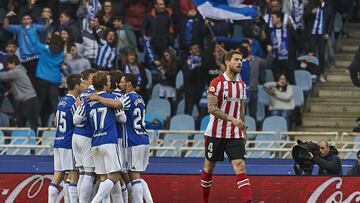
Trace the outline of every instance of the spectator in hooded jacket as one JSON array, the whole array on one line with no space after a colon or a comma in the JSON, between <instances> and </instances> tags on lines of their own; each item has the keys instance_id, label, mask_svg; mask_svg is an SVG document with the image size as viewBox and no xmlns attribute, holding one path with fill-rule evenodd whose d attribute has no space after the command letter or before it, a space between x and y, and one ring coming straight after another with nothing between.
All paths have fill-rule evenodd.
<instances>
[{"instance_id":1,"label":"spectator in hooded jacket","mask_svg":"<svg viewBox=\"0 0 360 203\"><path fill-rule=\"evenodd\" d=\"M64 11L60 13L59 22L60 24L58 30L62 30L69 29L71 30L72 36L75 42L80 43L82 42L82 36L80 26L80 24L73 19L72 19L70 14L68 12Z\"/></svg>"},{"instance_id":2,"label":"spectator in hooded jacket","mask_svg":"<svg viewBox=\"0 0 360 203\"><path fill-rule=\"evenodd\" d=\"M70 47L70 52L66 58L67 58L67 60L65 64L63 64L62 68L65 75L66 76L70 75L71 74L79 74L84 71L91 68L91 66L89 60L83 57L82 55L75 44L72 44Z\"/></svg>"},{"instance_id":3,"label":"spectator in hooded jacket","mask_svg":"<svg viewBox=\"0 0 360 203\"><path fill-rule=\"evenodd\" d=\"M64 60L63 43L59 35L53 34L51 37L49 44L43 44L36 40L34 36L29 35L32 43L36 50L40 53L39 60L36 71L36 87L35 87L39 100L39 105L41 109L41 116L42 126L47 126L47 122L50 114L55 112L57 106L59 95L59 86L61 83L61 65ZM46 101L50 101L49 103Z\"/></svg>"},{"instance_id":4,"label":"spectator in hooded jacket","mask_svg":"<svg viewBox=\"0 0 360 203\"><path fill-rule=\"evenodd\" d=\"M136 36L131 25L127 23L126 24L125 18L117 16L116 15L113 19L113 25L115 30L118 37L117 46L119 55L125 54L127 50L132 49L136 49L137 47L137 43Z\"/></svg>"}]
</instances>

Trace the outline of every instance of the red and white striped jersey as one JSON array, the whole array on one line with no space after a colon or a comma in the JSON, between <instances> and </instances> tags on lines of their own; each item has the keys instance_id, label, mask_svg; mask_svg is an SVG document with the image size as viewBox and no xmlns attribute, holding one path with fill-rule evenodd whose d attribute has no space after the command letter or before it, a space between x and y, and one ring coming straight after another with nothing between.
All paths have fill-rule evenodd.
<instances>
[{"instance_id":1,"label":"red and white striped jersey","mask_svg":"<svg viewBox=\"0 0 360 203\"><path fill-rule=\"evenodd\" d=\"M214 95L218 97L218 108L223 112L235 118L240 119L240 108L242 100L246 99L246 87L245 83L238 76L236 81L231 81L225 72L224 74L220 75L212 80L208 88L208 94ZM209 123L205 132L206 137L207 136L219 138L240 138L244 136L240 129L234 126L231 122L217 118L211 114Z\"/></svg>"}]
</instances>

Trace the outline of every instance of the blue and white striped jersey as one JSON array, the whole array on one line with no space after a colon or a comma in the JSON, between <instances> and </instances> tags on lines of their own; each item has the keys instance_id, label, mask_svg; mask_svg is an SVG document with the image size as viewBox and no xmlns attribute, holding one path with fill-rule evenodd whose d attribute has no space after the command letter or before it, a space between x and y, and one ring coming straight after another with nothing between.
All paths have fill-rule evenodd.
<instances>
[{"instance_id":1,"label":"blue and white striped jersey","mask_svg":"<svg viewBox=\"0 0 360 203\"><path fill-rule=\"evenodd\" d=\"M96 60L96 65L103 68L107 68L109 69L113 68L116 55L117 51L115 47L111 47L109 43L102 39L100 39L100 40L97 57Z\"/></svg>"},{"instance_id":2,"label":"blue and white striped jersey","mask_svg":"<svg viewBox=\"0 0 360 203\"><path fill-rule=\"evenodd\" d=\"M93 130L91 126L90 121L87 119L85 119L85 121L79 125L76 126L74 131L74 135L75 134L87 137L92 138ZM87 89L80 94L80 98L84 101L88 100L88 96L93 93L95 93L95 91L93 87L92 86ZM82 108L83 111L76 111L77 114L84 114L85 113L83 105L77 108Z\"/></svg>"},{"instance_id":3,"label":"blue and white striped jersey","mask_svg":"<svg viewBox=\"0 0 360 203\"><path fill-rule=\"evenodd\" d=\"M85 101L85 106L86 116L88 120L90 120L91 125L93 130L92 146L97 146L105 144L111 144L109 143L118 144L118 131L116 115L115 116L116 109L109 108L102 104L96 101ZM113 99L118 99L115 95L104 92L98 92L99 96L106 98Z\"/></svg>"},{"instance_id":4,"label":"blue and white striped jersey","mask_svg":"<svg viewBox=\"0 0 360 203\"><path fill-rule=\"evenodd\" d=\"M60 148L71 149L72 147L72 137L74 130L75 127L73 123L73 115L76 109L76 105L75 104L76 99L73 95L68 94L63 97L60 100L57 107L56 116L57 129L54 144L54 148Z\"/></svg>"},{"instance_id":5,"label":"blue and white striped jersey","mask_svg":"<svg viewBox=\"0 0 360 203\"><path fill-rule=\"evenodd\" d=\"M124 103L124 109L127 119L125 126L125 131L123 139L124 147L129 147L149 144L149 137L145 128L145 104L143 100L142 96L135 92L131 92L127 94L127 96L129 101L125 100Z\"/></svg>"}]
</instances>

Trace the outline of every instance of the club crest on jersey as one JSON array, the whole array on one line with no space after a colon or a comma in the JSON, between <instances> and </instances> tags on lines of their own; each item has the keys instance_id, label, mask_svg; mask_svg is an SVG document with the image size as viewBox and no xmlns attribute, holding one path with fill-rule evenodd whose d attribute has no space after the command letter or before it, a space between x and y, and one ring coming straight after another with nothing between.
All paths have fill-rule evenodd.
<instances>
[{"instance_id":1,"label":"club crest on jersey","mask_svg":"<svg viewBox=\"0 0 360 203\"><path fill-rule=\"evenodd\" d=\"M66 106L67 102L66 104L66 101L62 101L60 102L59 102L58 106Z\"/></svg>"},{"instance_id":2,"label":"club crest on jersey","mask_svg":"<svg viewBox=\"0 0 360 203\"><path fill-rule=\"evenodd\" d=\"M209 93L215 93L216 89L215 91L215 87L211 86L210 86L208 90Z\"/></svg>"}]
</instances>

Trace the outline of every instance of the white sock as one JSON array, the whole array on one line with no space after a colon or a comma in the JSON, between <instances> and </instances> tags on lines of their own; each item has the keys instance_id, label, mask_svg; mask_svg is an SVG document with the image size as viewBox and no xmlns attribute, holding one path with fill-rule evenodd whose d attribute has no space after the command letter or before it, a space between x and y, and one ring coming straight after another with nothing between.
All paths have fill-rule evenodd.
<instances>
[{"instance_id":1,"label":"white sock","mask_svg":"<svg viewBox=\"0 0 360 203\"><path fill-rule=\"evenodd\" d=\"M106 196L110 194L111 191L114 186L114 184L110 179L106 179L106 180L100 183L98 191L95 196L91 203L100 203Z\"/></svg>"},{"instance_id":2,"label":"white sock","mask_svg":"<svg viewBox=\"0 0 360 203\"><path fill-rule=\"evenodd\" d=\"M146 203L153 203L153 201L150 190L149 191L148 184L144 181L146 180L141 179L141 183L143 188L143 198L145 199Z\"/></svg>"},{"instance_id":3,"label":"white sock","mask_svg":"<svg viewBox=\"0 0 360 203\"><path fill-rule=\"evenodd\" d=\"M125 184L121 186L121 189L123 201L124 203L128 203L128 191L126 185Z\"/></svg>"},{"instance_id":4,"label":"white sock","mask_svg":"<svg viewBox=\"0 0 360 203\"><path fill-rule=\"evenodd\" d=\"M111 203L111 198L109 193L101 202L102 203ZM115 203L115 202L114 201L114 203Z\"/></svg>"},{"instance_id":5,"label":"white sock","mask_svg":"<svg viewBox=\"0 0 360 203\"><path fill-rule=\"evenodd\" d=\"M81 171L79 170L80 173L79 178L77 185L77 193L80 200L80 195L81 189L80 191L81 186L84 176L83 171Z\"/></svg>"},{"instance_id":6,"label":"white sock","mask_svg":"<svg viewBox=\"0 0 360 203\"><path fill-rule=\"evenodd\" d=\"M119 180L114 186L112 189L110 194L112 202L115 203L123 203L122 192L121 186Z\"/></svg>"},{"instance_id":7,"label":"white sock","mask_svg":"<svg viewBox=\"0 0 360 203\"><path fill-rule=\"evenodd\" d=\"M136 179L132 181L131 180L132 189L131 198L132 196L131 201L133 203L143 203L143 188L141 182L141 180L140 179Z\"/></svg>"},{"instance_id":8,"label":"white sock","mask_svg":"<svg viewBox=\"0 0 360 203\"><path fill-rule=\"evenodd\" d=\"M70 203L78 203L78 200L77 187L76 183L70 183L68 187L68 191L70 200Z\"/></svg>"},{"instance_id":9,"label":"white sock","mask_svg":"<svg viewBox=\"0 0 360 203\"><path fill-rule=\"evenodd\" d=\"M64 203L70 203L70 199L69 195L68 188L70 182L67 180L63 183L64 185L63 189L64 195Z\"/></svg>"},{"instance_id":10,"label":"white sock","mask_svg":"<svg viewBox=\"0 0 360 203\"><path fill-rule=\"evenodd\" d=\"M58 189L58 185L54 184L55 183L50 183L49 187L48 188L48 203L56 203L57 197L59 192Z\"/></svg>"},{"instance_id":11,"label":"white sock","mask_svg":"<svg viewBox=\"0 0 360 203\"><path fill-rule=\"evenodd\" d=\"M132 186L130 181L127 185L126 183L126 187L129 194L131 195L132 190Z\"/></svg>"},{"instance_id":12,"label":"white sock","mask_svg":"<svg viewBox=\"0 0 360 203\"><path fill-rule=\"evenodd\" d=\"M92 195L91 193L91 198L92 200L95 196L98 190L99 186L101 182L102 181L98 180L94 183L96 184L93 184Z\"/></svg>"},{"instance_id":13,"label":"white sock","mask_svg":"<svg viewBox=\"0 0 360 203\"><path fill-rule=\"evenodd\" d=\"M78 187L80 190L81 191L79 195L79 202L82 203L89 203L91 201L91 197L93 188L93 182L95 177L93 176L88 175L84 175L83 178L81 185L82 186L78 186Z\"/></svg>"}]
</instances>

